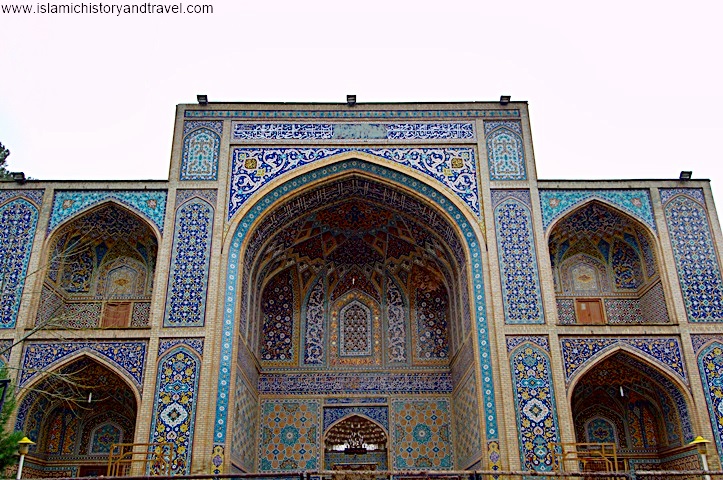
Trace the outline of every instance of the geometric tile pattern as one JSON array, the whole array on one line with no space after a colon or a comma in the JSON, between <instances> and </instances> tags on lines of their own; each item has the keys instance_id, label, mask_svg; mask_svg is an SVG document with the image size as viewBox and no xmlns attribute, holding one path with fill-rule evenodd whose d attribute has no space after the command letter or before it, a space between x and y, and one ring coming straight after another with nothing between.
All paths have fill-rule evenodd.
<instances>
[{"instance_id":1,"label":"geometric tile pattern","mask_svg":"<svg viewBox=\"0 0 723 480\"><path fill-rule=\"evenodd\" d=\"M184 346L179 346L162 356L158 364L158 374L156 384L155 404L150 437L150 442L173 442L175 446L174 459L171 463L171 474L186 475L190 473L190 465L193 443L193 439L198 390L198 385L201 361L196 353Z\"/></svg>"},{"instance_id":2,"label":"geometric tile pattern","mask_svg":"<svg viewBox=\"0 0 723 480\"><path fill-rule=\"evenodd\" d=\"M537 345L541 348L546 352L550 353L549 341L547 336L527 336L519 335L521 336L514 335L516 336L507 336L506 339L507 351L509 352L513 350L523 343L529 343Z\"/></svg>"},{"instance_id":3,"label":"geometric tile pattern","mask_svg":"<svg viewBox=\"0 0 723 480\"><path fill-rule=\"evenodd\" d=\"M422 139L426 140L447 139L467 139L474 140L474 123L393 123L387 124L365 123L242 123L233 123L233 139L238 140L321 140L344 139L400 139L409 140Z\"/></svg>"},{"instance_id":4,"label":"geometric tile pattern","mask_svg":"<svg viewBox=\"0 0 723 480\"><path fill-rule=\"evenodd\" d=\"M329 148L234 148L230 185L228 219L232 218L242 205L259 189L281 175L308 164L345 153L355 152L382 158L401 165L409 167L437 180L450 189L466 203L477 216L480 212L476 178L476 159L474 149L462 147L426 148Z\"/></svg>"},{"instance_id":5,"label":"geometric tile pattern","mask_svg":"<svg viewBox=\"0 0 723 480\"><path fill-rule=\"evenodd\" d=\"M456 469L464 469L471 465L475 459L479 458L482 452L482 441L480 433L479 403L474 372L470 372L453 396L453 411L456 465Z\"/></svg>"},{"instance_id":6,"label":"geometric tile pattern","mask_svg":"<svg viewBox=\"0 0 723 480\"><path fill-rule=\"evenodd\" d=\"M407 328L404 299L403 294L390 275L387 279L387 307L388 330L387 360L390 364L395 363L405 363L407 360L407 350L406 346Z\"/></svg>"},{"instance_id":7,"label":"geometric tile pattern","mask_svg":"<svg viewBox=\"0 0 723 480\"><path fill-rule=\"evenodd\" d=\"M680 285L682 290L689 322L723 322L723 282L705 207L687 195L676 195L668 200L664 207L666 219L677 268Z\"/></svg>"},{"instance_id":8,"label":"geometric tile pattern","mask_svg":"<svg viewBox=\"0 0 723 480\"><path fill-rule=\"evenodd\" d=\"M296 346L292 340L297 338L295 320L297 309L298 296L294 283L296 276L290 268L276 275L269 281L264 289L261 300L261 312L263 319L261 334L261 339L259 343L259 360L265 365L281 365L295 363L296 353Z\"/></svg>"},{"instance_id":9,"label":"geometric tile pattern","mask_svg":"<svg viewBox=\"0 0 723 480\"><path fill-rule=\"evenodd\" d=\"M695 334L691 336L691 342L696 353L700 351L703 346L712 341L717 341L723 344L723 335L719 334Z\"/></svg>"},{"instance_id":10,"label":"geometric tile pattern","mask_svg":"<svg viewBox=\"0 0 723 480\"><path fill-rule=\"evenodd\" d=\"M524 470L551 471L556 467L548 443L560 441L555 398L550 371L550 360L547 354L532 344L526 343L513 351L510 360L514 378L515 402L518 430L520 437L520 458Z\"/></svg>"},{"instance_id":11,"label":"geometric tile pattern","mask_svg":"<svg viewBox=\"0 0 723 480\"><path fill-rule=\"evenodd\" d=\"M305 320L305 335L303 339L304 343L304 364L322 364L324 359L324 338L325 310L324 279L322 275L317 281L312 288L307 300Z\"/></svg>"},{"instance_id":12,"label":"geometric tile pattern","mask_svg":"<svg viewBox=\"0 0 723 480\"><path fill-rule=\"evenodd\" d=\"M498 437L495 399L485 302L480 245L470 225L466 220L464 214L435 189L400 172L394 171L379 165L353 159L336 163L299 176L271 191L255 203L240 221L232 239L228 257L221 345L217 391L219 395L216 406L216 420L214 430L215 448L221 452L226 438L227 413L230 378L232 343L235 331L237 291L242 277L239 263L241 248L252 226L277 200L310 182L315 182L350 170L366 172L404 186L429 199L432 204L448 213L465 240L471 266L471 280L474 302L473 316L476 330L476 340L480 355L480 369L482 377L482 406L484 413L486 438L491 441ZM279 375L263 377L259 380L260 391L278 392L277 382L288 381L291 376ZM317 388L314 376L303 378L296 377L292 383L304 393ZM342 390L358 391L359 382L353 381L350 374L348 380L345 376L340 379L348 387ZM324 388L328 392L337 387L339 380L330 379ZM413 384L412 379L398 378L394 383L401 381L406 390ZM446 380L440 377L436 383L448 382L447 391L451 391L451 378L446 374ZM362 380L373 391L380 388L378 384ZM444 385L437 385L436 391L444 391ZM447 241L453 245L455 241L452 235Z\"/></svg>"},{"instance_id":13,"label":"geometric tile pattern","mask_svg":"<svg viewBox=\"0 0 723 480\"><path fill-rule=\"evenodd\" d=\"M279 120L286 118L339 118L343 119L354 118L390 118L395 119L449 117L520 118L520 109L500 110L470 109L466 110L373 110L369 109L359 110L346 109L342 110L327 110L323 109L313 110L214 110L185 110L184 118L261 118Z\"/></svg>"},{"instance_id":14,"label":"geometric tile pattern","mask_svg":"<svg viewBox=\"0 0 723 480\"><path fill-rule=\"evenodd\" d=\"M642 315L646 323L670 323L670 319L668 313L662 284L659 282L648 290L640 299L640 307Z\"/></svg>"},{"instance_id":15,"label":"geometric tile pattern","mask_svg":"<svg viewBox=\"0 0 723 480\"><path fill-rule=\"evenodd\" d=\"M605 312L609 323L614 324L633 324L644 323L644 318L643 318L638 299L618 299L606 298L604 300Z\"/></svg>"},{"instance_id":16,"label":"geometric tile pattern","mask_svg":"<svg viewBox=\"0 0 723 480\"><path fill-rule=\"evenodd\" d=\"M20 190L10 189L12 190L0 190L0 205L5 204L8 200L16 198L24 198L34 203L36 207L41 207L44 194L44 189Z\"/></svg>"},{"instance_id":17,"label":"geometric tile pattern","mask_svg":"<svg viewBox=\"0 0 723 480\"><path fill-rule=\"evenodd\" d=\"M33 243L38 219L38 208L22 197L4 204L0 208L0 224L4 226L0 233L0 328L14 328L16 323Z\"/></svg>"},{"instance_id":18,"label":"geometric tile pattern","mask_svg":"<svg viewBox=\"0 0 723 480\"><path fill-rule=\"evenodd\" d=\"M264 400L261 404L259 463L259 472L275 472L317 470L320 464L320 453L321 407L318 400Z\"/></svg>"},{"instance_id":19,"label":"geometric tile pattern","mask_svg":"<svg viewBox=\"0 0 723 480\"><path fill-rule=\"evenodd\" d=\"M204 346L204 340L201 338L174 338L164 339L162 338L159 340L158 355L161 356L174 347L178 345L184 345L195 351L199 356L203 356Z\"/></svg>"},{"instance_id":20,"label":"geometric tile pattern","mask_svg":"<svg viewBox=\"0 0 723 480\"><path fill-rule=\"evenodd\" d=\"M123 371L140 391L142 387L144 369L146 357L146 341L106 342L63 342L40 341L36 342L28 342L24 348L21 371L18 382L19 387L25 385L31 380L42 373L51 370L53 365L64 359L81 351L99 355Z\"/></svg>"},{"instance_id":21,"label":"geometric tile pattern","mask_svg":"<svg viewBox=\"0 0 723 480\"><path fill-rule=\"evenodd\" d=\"M150 302L134 302L133 307L131 322L131 327L146 327L149 325L150 309Z\"/></svg>"},{"instance_id":22,"label":"geometric tile pattern","mask_svg":"<svg viewBox=\"0 0 723 480\"><path fill-rule=\"evenodd\" d=\"M198 198L193 198L177 208L166 307L164 327L204 326L205 317L206 295L207 289L214 210L210 204Z\"/></svg>"},{"instance_id":23,"label":"geometric tile pattern","mask_svg":"<svg viewBox=\"0 0 723 480\"><path fill-rule=\"evenodd\" d=\"M687 377L682 357L679 339L674 337L626 338L615 338L605 337L601 338L584 337L580 338L564 338L560 340L565 370L566 382L569 382L581 367L594 361L603 351L607 351L619 345L625 345L637 351L663 369L676 375L687 383Z\"/></svg>"},{"instance_id":24,"label":"geometric tile pattern","mask_svg":"<svg viewBox=\"0 0 723 480\"><path fill-rule=\"evenodd\" d=\"M393 451L391 451L393 469L402 470L424 469L435 470L449 470L454 468L453 456L450 407L448 399L429 399L410 398L393 400L391 405L392 413L392 423Z\"/></svg>"},{"instance_id":25,"label":"geometric tile pattern","mask_svg":"<svg viewBox=\"0 0 723 480\"><path fill-rule=\"evenodd\" d=\"M504 299L505 322L509 324L527 324L544 323L544 319L532 226L531 212L525 204L529 204L529 192L515 192L523 195L527 201L523 202L512 196L503 197L499 196L511 191L493 191L493 200L501 202L495 206L495 222L502 281L502 291Z\"/></svg>"},{"instance_id":26,"label":"geometric tile pattern","mask_svg":"<svg viewBox=\"0 0 723 480\"><path fill-rule=\"evenodd\" d=\"M329 407L324 407L323 420L323 431L325 432L335 423L341 419L354 414L365 416L381 426L388 431L389 429L389 419L388 408L385 406L380 407L368 406L357 406Z\"/></svg>"},{"instance_id":27,"label":"geometric tile pattern","mask_svg":"<svg viewBox=\"0 0 723 480\"><path fill-rule=\"evenodd\" d=\"M337 393L360 394L402 394L425 393L449 393L453 390L449 373L390 373L362 372L310 373L262 373L259 379L258 388L260 394L333 394Z\"/></svg>"},{"instance_id":28,"label":"geometric tile pattern","mask_svg":"<svg viewBox=\"0 0 723 480\"><path fill-rule=\"evenodd\" d=\"M655 232L656 228L649 191L645 190L539 190L540 202L542 212L543 226L546 230L553 221L589 199L598 199L613 205L647 225Z\"/></svg>"},{"instance_id":29,"label":"geometric tile pattern","mask_svg":"<svg viewBox=\"0 0 723 480\"><path fill-rule=\"evenodd\" d=\"M505 180L510 181L527 179L521 124L517 121L485 121L484 125L490 180Z\"/></svg>"},{"instance_id":30,"label":"geometric tile pattern","mask_svg":"<svg viewBox=\"0 0 723 480\"><path fill-rule=\"evenodd\" d=\"M184 135L180 174L180 180L217 180L218 165L220 150L221 136L223 128L223 122L217 121L185 121L184 126Z\"/></svg>"},{"instance_id":31,"label":"geometric tile pattern","mask_svg":"<svg viewBox=\"0 0 723 480\"><path fill-rule=\"evenodd\" d=\"M558 298L556 301L557 305L558 320L559 324L567 325L576 323L576 315L575 310L574 299L562 299Z\"/></svg>"},{"instance_id":32,"label":"geometric tile pattern","mask_svg":"<svg viewBox=\"0 0 723 480\"><path fill-rule=\"evenodd\" d=\"M163 190L144 190L140 191L55 191L51 217L48 227L49 233L64 220L92 206L108 200L114 200L130 209L156 226L161 233L163 232L167 192Z\"/></svg>"},{"instance_id":33,"label":"geometric tile pattern","mask_svg":"<svg viewBox=\"0 0 723 480\"><path fill-rule=\"evenodd\" d=\"M698 365L704 390L712 427L718 452L723 452L723 343L716 341L702 350L698 356Z\"/></svg>"},{"instance_id":34,"label":"geometric tile pattern","mask_svg":"<svg viewBox=\"0 0 723 480\"><path fill-rule=\"evenodd\" d=\"M258 401L254 396L244 380L243 376L237 369L235 388L232 432L231 455L235 461L247 472L251 472L255 471L255 464L257 448L258 416Z\"/></svg>"}]
</instances>

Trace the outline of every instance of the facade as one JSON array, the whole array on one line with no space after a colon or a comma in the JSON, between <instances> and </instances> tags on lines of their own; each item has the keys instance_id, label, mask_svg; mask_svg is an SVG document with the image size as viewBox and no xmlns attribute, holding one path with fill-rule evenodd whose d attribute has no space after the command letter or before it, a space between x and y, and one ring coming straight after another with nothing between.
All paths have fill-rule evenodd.
<instances>
[{"instance_id":1,"label":"facade","mask_svg":"<svg viewBox=\"0 0 723 480\"><path fill-rule=\"evenodd\" d=\"M659 469L698 468L699 456L689 444L698 435L712 440L711 467L717 467L723 447L723 287L720 270L721 234L708 180L545 181L537 178L526 102L445 104L217 104L177 106L169 181L48 182L0 183L1 356L17 377L17 427L37 443L26 461L26 476L73 476L104 472L112 443L171 442L173 473L291 472L341 469L414 470L508 469L553 470L552 443L612 442L629 467Z\"/></svg>"}]
</instances>

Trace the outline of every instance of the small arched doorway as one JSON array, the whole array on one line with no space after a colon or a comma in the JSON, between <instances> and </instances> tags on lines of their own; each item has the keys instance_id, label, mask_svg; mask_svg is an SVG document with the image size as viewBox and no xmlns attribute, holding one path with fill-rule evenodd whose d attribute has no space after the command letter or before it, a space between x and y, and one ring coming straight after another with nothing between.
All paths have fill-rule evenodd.
<instances>
[{"instance_id":1,"label":"small arched doorway","mask_svg":"<svg viewBox=\"0 0 723 480\"><path fill-rule=\"evenodd\" d=\"M16 429L22 431L36 442L27 458L23 474L27 478L45 478L51 476L86 476L105 475L111 446L115 443L130 443L134 441L137 407L136 395L126 381L110 368L86 354L66 365L45 374L44 378L34 385L19 404Z\"/></svg>"},{"instance_id":2,"label":"small arched doorway","mask_svg":"<svg viewBox=\"0 0 723 480\"><path fill-rule=\"evenodd\" d=\"M677 469L667 467L673 457L678 461L681 455L697 456L697 452L686 445L693 437L687 398L680 387L656 368L626 351L621 350L601 360L582 376L575 386L571 398L572 412L577 443L612 443L616 446L621 469Z\"/></svg>"},{"instance_id":3,"label":"small arched doorway","mask_svg":"<svg viewBox=\"0 0 723 480\"><path fill-rule=\"evenodd\" d=\"M387 432L377 423L365 417L358 415L350 415L330 427L324 435L324 470L387 470L388 462L388 452L387 448L388 440Z\"/></svg>"}]
</instances>

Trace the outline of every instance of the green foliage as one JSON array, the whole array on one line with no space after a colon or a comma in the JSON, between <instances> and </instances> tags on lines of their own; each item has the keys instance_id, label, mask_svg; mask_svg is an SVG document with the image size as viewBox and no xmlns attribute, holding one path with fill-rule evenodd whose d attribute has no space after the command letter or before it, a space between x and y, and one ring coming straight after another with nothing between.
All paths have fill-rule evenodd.
<instances>
[{"instance_id":1,"label":"green foliage","mask_svg":"<svg viewBox=\"0 0 723 480\"><path fill-rule=\"evenodd\" d=\"M8 177L9 173L6 167L7 165L7 158L10 154L10 151L0 142L0 178Z\"/></svg>"},{"instance_id":2,"label":"green foliage","mask_svg":"<svg viewBox=\"0 0 723 480\"><path fill-rule=\"evenodd\" d=\"M14 393L14 386L11 382L7 388L7 393L5 398L5 402L0 413L0 475L5 471L7 467L14 465L18 462L17 449L18 443L24 436L23 432L17 431L12 431L8 423L13 414L17 405ZM8 371L3 367L0 371L0 379L8 379Z\"/></svg>"}]
</instances>

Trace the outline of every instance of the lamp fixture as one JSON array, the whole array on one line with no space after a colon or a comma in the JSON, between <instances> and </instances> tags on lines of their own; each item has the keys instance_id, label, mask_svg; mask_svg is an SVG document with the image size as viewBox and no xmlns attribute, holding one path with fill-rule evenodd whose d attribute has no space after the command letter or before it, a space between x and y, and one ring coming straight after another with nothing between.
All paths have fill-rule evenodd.
<instances>
[{"instance_id":1,"label":"lamp fixture","mask_svg":"<svg viewBox=\"0 0 723 480\"><path fill-rule=\"evenodd\" d=\"M357 102L356 95L352 94L348 94L346 97L347 102L347 106L352 107L356 105L356 100Z\"/></svg>"},{"instance_id":2,"label":"lamp fixture","mask_svg":"<svg viewBox=\"0 0 723 480\"><path fill-rule=\"evenodd\" d=\"M198 96L197 94L197 100L199 104L204 106L208 104L208 95L203 94L199 94Z\"/></svg>"},{"instance_id":3,"label":"lamp fixture","mask_svg":"<svg viewBox=\"0 0 723 480\"><path fill-rule=\"evenodd\" d=\"M15 182L21 185L26 183L26 178L24 172L11 172L12 177Z\"/></svg>"},{"instance_id":4,"label":"lamp fixture","mask_svg":"<svg viewBox=\"0 0 723 480\"><path fill-rule=\"evenodd\" d=\"M679 179L682 180L690 180L692 177L692 171L681 171L680 174Z\"/></svg>"},{"instance_id":5,"label":"lamp fixture","mask_svg":"<svg viewBox=\"0 0 723 480\"><path fill-rule=\"evenodd\" d=\"M508 105L511 100L511 96L509 95L501 95L499 101L500 105Z\"/></svg>"}]
</instances>

